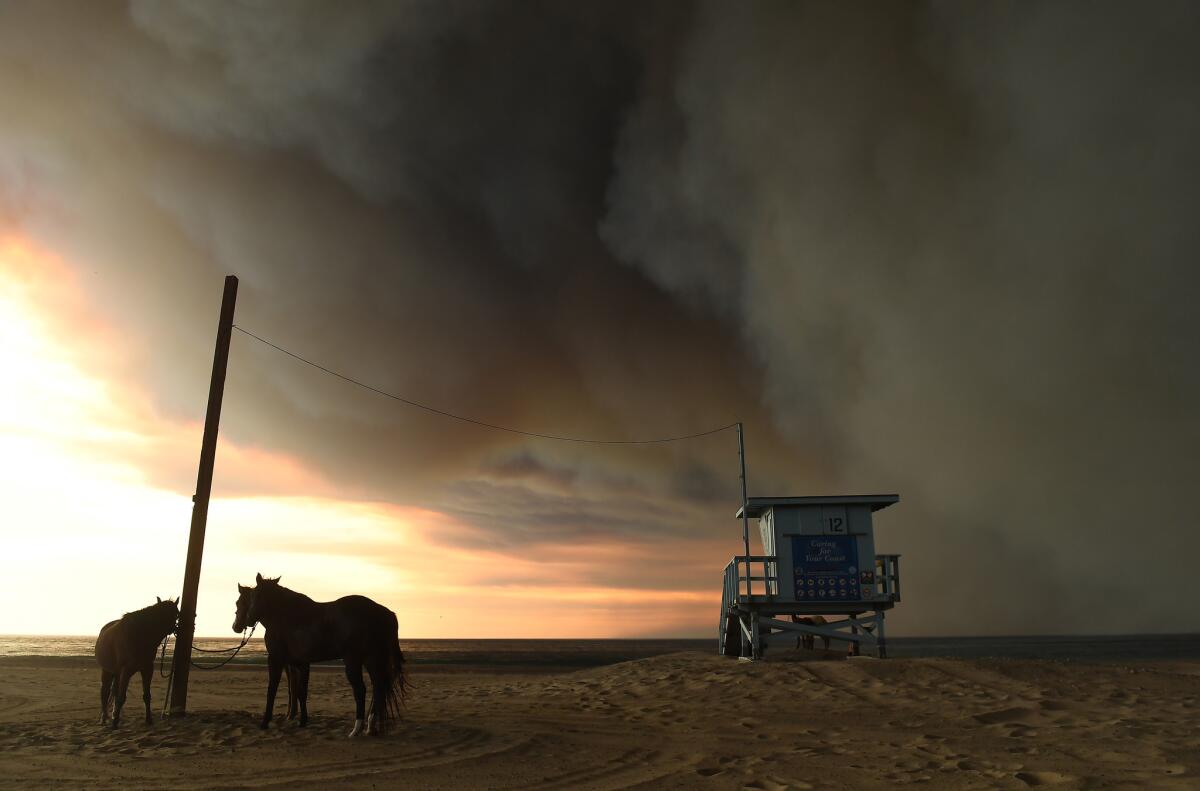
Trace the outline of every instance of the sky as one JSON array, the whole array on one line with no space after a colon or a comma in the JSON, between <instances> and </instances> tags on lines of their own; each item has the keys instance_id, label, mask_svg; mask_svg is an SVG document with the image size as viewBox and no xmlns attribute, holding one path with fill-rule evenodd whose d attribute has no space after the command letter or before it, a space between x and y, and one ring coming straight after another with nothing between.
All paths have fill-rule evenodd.
<instances>
[{"instance_id":1,"label":"sky","mask_svg":"<svg viewBox=\"0 0 1200 791\"><path fill-rule=\"evenodd\" d=\"M1200 536L1187 496L1197 481L1200 198L1199 12L1192 3L969 4L398 2L14 2L0 8L0 633L81 634L180 589L223 276L240 277L236 323L306 358L384 391L474 419L538 433L624 440L688 434L743 421L751 496L899 493L902 501L876 517L876 551L902 554L904 600L889 617L890 635L1171 632L1200 630L1189 598ZM321 600L361 592L391 607L408 637L716 637L722 567L741 548L737 439L731 430L680 443L638 446L564 444L454 422L360 389L234 333L198 605L198 634L229 634L237 586L260 572Z\"/></svg>"}]
</instances>

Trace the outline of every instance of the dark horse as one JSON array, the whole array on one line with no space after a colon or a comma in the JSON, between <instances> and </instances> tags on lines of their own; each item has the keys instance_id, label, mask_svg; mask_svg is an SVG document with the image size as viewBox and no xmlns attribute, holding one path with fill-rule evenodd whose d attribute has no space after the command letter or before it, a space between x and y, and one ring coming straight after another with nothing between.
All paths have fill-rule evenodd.
<instances>
[{"instance_id":1,"label":"dark horse","mask_svg":"<svg viewBox=\"0 0 1200 791\"><path fill-rule=\"evenodd\" d=\"M118 728L122 708L125 703L128 685L133 674L141 672L147 724L152 724L150 685L156 649L166 636L176 630L179 612L176 601L158 599L156 604L126 614L120 619L109 622L100 631L95 648L96 659L101 668L101 725L108 720L110 690L113 694L112 728Z\"/></svg>"},{"instance_id":2,"label":"dark horse","mask_svg":"<svg viewBox=\"0 0 1200 791\"><path fill-rule=\"evenodd\" d=\"M239 607L234 626L235 633L260 621L266 629L264 639L268 653L269 677L266 706L261 724L264 729L271 723L275 696L285 667L341 658L344 662L346 676L354 692L357 718L349 736L356 736L365 733L378 733L385 729L388 719L399 716L399 709L407 688L398 636L398 622L394 612L365 597L354 595L319 603L304 595L281 586L278 578L266 579L259 574L254 588L239 587ZM361 675L365 665L372 682L372 704L368 719L365 708L366 686ZM306 717L305 694L300 695L302 723ZM302 692L306 693L307 677L306 671Z\"/></svg>"},{"instance_id":3,"label":"dark horse","mask_svg":"<svg viewBox=\"0 0 1200 791\"><path fill-rule=\"evenodd\" d=\"M308 721L307 705L309 674L309 663L290 663L285 666L288 689L288 703L287 720L294 720L299 713L301 727L306 726ZM255 589L238 584L239 595L235 607L235 619L233 627L235 632L241 632L249 626L247 615ZM264 642L268 645L275 643L269 635L269 630L264 630Z\"/></svg>"}]
</instances>

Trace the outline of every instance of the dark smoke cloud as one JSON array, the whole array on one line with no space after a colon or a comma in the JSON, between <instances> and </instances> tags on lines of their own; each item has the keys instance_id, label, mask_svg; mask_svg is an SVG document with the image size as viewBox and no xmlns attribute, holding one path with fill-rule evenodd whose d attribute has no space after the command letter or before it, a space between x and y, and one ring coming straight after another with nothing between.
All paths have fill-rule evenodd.
<instances>
[{"instance_id":1,"label":"dark smoke cloud","mask_svg":"<svg viewBox=\"0 0 1200 791\"><path fill-rule=\"evenodd\" d=\"M544 432L624 438L681 433L746 420L752 494L900 491L903 502L879 516L880 548L904 553L906 597L896 622L911 632L1105 631L1197 628L1179 604L1199 542L1183 498L1196 471L1196 222L1200 93L1195 86L1197 13L1190 5L757 4L736 8L714 4L299 3L275 5L151 2L6 4L0 21L0 222L60 249L110 318L137 340L127 364L169 417L200 417L221 274L242 276L238 323L377 387L484 420ZM461 517L471 532L437 541L490 542L508 552L618 539L647 549L712 554L710 573L690 555L672 574L681 589L715 589L722 561L741 544L731 513L740 498L732 433L666 447L562 446L451 423L354 388L236 337L224 428L230 438L299 455L354 496L420 505ZM652 585L653 566L595 572L598 578ZM164 483L186 492L192 481L164 473Z\"/></svg>"}]
</instances>

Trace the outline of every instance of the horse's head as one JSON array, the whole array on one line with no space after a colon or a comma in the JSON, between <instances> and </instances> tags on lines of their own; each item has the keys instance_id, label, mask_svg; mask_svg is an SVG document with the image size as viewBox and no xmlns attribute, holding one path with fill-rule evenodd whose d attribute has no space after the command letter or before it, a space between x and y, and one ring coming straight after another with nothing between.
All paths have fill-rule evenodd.
<instances>
[{"instance_id":1,"label":"horse's head","mask_svg":"<svg viewBox=\"0 0 1200 791\"><path fill-rule=\"evenodd\" d=\"M164 600L156 596L156 604L150 609L156 629L164 635L175 632L177 628L179 615L178 598Z\"/></svg>"},{"instance_id":2,"label":"horse's head","mask_svg":"<svg viewBox=\"0 0 1200 791\"><path fill-rule=\"evenodd\" d=\"M250 615L254 609L255 589L238 584L239 595L236 602L235 617L232 628L235 633L241 633L247 628L256 624L257 620Z\"/></svg>"},{"instance_id":3,"label":"horse's head","mask_svg":"<svg viewBox=\"0 0 1200 791\"><path fill-rule=\"evenodd\" d=\"M268 579L259 574L256 577L256 584L254 588L238 585L239 596L236 603L235 620L233 624L233 631L238 634L250 627L255 626L259 620L260 608L264 599L269 598L271 590L278 587L279 578Z\"/></svg>"}]
</instances>

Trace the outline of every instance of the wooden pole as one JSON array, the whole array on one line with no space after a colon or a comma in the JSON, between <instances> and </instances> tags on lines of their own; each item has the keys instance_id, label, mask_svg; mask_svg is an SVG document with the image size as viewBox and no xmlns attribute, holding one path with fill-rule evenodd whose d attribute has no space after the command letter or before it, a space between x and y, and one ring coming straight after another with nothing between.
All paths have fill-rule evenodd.
<instances>
[{"instance_id":1,"label":"wooden pole","mask_svg":"<svg viewBox=\"0 0 1200 791\"><path fill-rule=\"evenodd\" d=\"M171 696L171 715L182 715L186 713L187 689L195 625L197 597L207 517L210 498L218 432L238 284L237 276L229 275L225 280L215 348L214 359L193 509L174 657Z\"/></svg>"}]
</instances>

